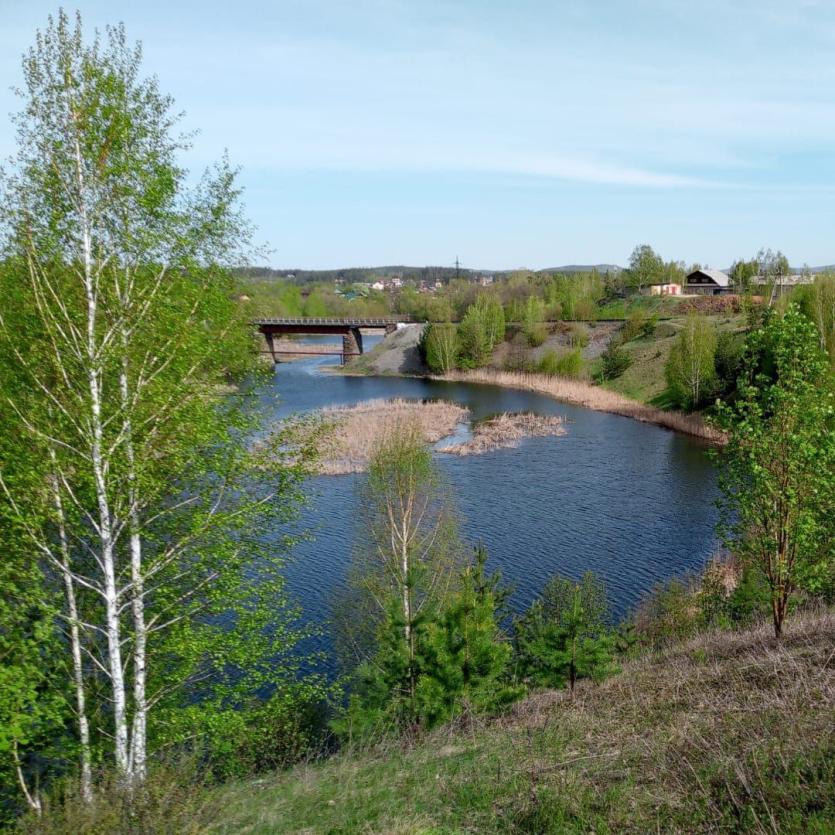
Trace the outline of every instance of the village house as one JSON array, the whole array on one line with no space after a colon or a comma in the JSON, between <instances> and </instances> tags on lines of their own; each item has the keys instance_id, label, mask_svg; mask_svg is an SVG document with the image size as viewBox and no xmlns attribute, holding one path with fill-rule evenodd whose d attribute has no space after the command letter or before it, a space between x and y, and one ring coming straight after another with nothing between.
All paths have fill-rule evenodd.
<instances>
[{"instance_id":1,"label":"village house","mask_svg":"<svg viewBox=\"0 0 835 835\"><path fill-rule=\"evenodd\" d=\"M700 268L688 274L685 281L684 290L686 294L711 295L725 295L733 292L733 290L729 276L722 271L714 269Z\"/></svg>"}]
</instances>

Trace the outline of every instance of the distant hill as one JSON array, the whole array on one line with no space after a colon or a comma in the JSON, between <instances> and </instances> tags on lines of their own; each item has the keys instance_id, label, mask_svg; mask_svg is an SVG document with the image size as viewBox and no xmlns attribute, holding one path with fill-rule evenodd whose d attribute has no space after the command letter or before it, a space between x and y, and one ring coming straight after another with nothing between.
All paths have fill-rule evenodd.
<instances>
[{"instance_id":1,"label":"distant hill","mask_svg":"<svg viewBox=\"0 0 835 835\"><path fill-rule=\"evenodd\" d=\"M386 265L388 266L351 267L322 270L309 270L294 268L247 267L235 269L234 272L243 277L267 281L276 280L289 280L301 283L320 281L330 281L361 282L370 279L393 277L431 282L439 281L448 281L456 277L471 279L478 276L493 276L497 277L510 275L515 270L506 270L459 268L447 266L427 266L419 267L403 265ZM558 273L565 274L590 272L596 270L601 273L622 271L622 267L612 264L597 264L593 265L567 265L532 271L539 273Z\"/></svg>"},{"instance_id":2,"label":"distant hill","mask_svg":"<svg viewBox=\"0 0 835 835\"><path fill-rule=\"evenodd\" d=\"M613 264L577 265L572 265L574 264L548 268L537 271L545 273L580 273L591 272L595 270L601 273L612 272L618 272L624 270L620 266Z\"/></svg>"}]
</instances>

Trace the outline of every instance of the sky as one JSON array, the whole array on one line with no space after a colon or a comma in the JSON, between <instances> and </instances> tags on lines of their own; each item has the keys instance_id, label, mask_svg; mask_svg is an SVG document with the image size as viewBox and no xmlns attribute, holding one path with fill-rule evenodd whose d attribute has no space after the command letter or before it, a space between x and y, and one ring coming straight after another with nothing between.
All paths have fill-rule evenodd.
<instances>
[{"instance_id":1,"label":"sky","mask_svg":"<svg viewBox=\"0 0 835 835\"><path fill-rule=\"evenodd\" d=\"M184 164L197 173L227 151L240 170L246 209L269 253L259 261L277 267L326 268L391 264L460 264L477 269L545 268L565 264L626 263L635 244L649 243L665 258L723 267L766 246L785 252L793 266L835 263L835 2L805 0L397 0L78 0L85 27L124 21L129 38L143 42L145 68L185 113L182 127L198 131ZM14 152L14 133L6 115L20 107L10 88L20 83L20 57L56 6L36 0L0 0L0 158Z\"/></svg>"}]
</instances>

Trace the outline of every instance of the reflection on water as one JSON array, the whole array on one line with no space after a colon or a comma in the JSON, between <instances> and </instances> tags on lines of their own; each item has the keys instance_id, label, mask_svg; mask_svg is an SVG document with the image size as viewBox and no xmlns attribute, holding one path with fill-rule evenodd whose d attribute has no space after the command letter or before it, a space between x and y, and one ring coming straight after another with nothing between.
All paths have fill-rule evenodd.
<instances>
[{"instance_id":1,"label":"reflection on water","mask_svg":"<svg viewBox=\"0 0 835 835\"><path fill-rule=\"evenodd\" d=\"M557 402L542 395L487 386L396 378L342 377L321 372L320 366L333 363L333 358L314 358L277 366L274 388L262 392L260 405L268 421L293 412L384 397L447 398L470 408L475 420L501 411L528 411L567 418L566 436L526 439L516 448L465 457L438 455L438 461L454 489L465 538L473 544L481 540L489 550L491 567L498 567L515 589L510 602L516 611L526 607L554 572L576 577L590 569L605 580L617 617L623 616L656 581L702 566L714 547L716 481L705 449L696 442L662 429L617 416L590 411ZM310 504L303 514L302 525L314 538L297 546L288 574L291 590L302 604L307 620L326 622L332 593L342 581L349 561L357 516L357 485L362 475L312 478L308 486Z\"/></svg>"}]
</instances>

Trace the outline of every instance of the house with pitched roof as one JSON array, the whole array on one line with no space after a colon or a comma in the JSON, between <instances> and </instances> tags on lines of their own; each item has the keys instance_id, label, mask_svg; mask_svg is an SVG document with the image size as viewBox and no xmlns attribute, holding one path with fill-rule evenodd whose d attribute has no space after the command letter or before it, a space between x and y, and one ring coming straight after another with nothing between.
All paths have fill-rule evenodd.
<instances>
[{"instance_id":1,"label":"house with pitched roof","mask_svg":"<svg viewBox=\"0 0 835 835\"><path fill-rule=\"evenodd\" d=\"M720 295L732 293L733 289L731 281L728 275L720 270L699 268L687 275L683 291L688 294L713 295Z\"/></svg>"}]
</instances>

